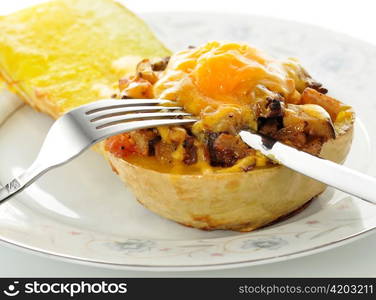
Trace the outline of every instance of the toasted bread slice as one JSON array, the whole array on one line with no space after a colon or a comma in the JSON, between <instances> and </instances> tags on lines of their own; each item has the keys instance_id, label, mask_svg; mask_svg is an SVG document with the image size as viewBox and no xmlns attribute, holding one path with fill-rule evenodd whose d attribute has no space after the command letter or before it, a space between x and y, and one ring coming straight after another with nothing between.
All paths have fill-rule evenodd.
<instances>
[{"instance_id":1,"label":"toasted bread slice","mask_svg":"<svg viewBox=\"0 0 376 300\"><path fill-rule=\"evenodd\" d=\"M111 0L57 0L22 10L7 16L0 18L0 74L7 81L8 85L28 103L35 108L50 115L55 118L66 111L78 106L110 95L113 84L117 84L118 80L128 68L144 57L159 57L168 55L169 51L154 35L144 22L123 6Z\"/></svg>"}]
</instances>

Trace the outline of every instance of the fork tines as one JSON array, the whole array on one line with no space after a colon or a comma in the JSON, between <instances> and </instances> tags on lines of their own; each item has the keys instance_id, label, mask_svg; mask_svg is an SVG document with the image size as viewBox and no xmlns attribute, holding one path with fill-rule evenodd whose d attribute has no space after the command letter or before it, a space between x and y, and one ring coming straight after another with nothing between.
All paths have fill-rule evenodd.
<instances>
[{"instance_id":1,"label":"fork tines","mask_svg":"<svg viewBox=\"0 0 376 300\"><path fill-rule=\"evenodd\" d=\"M177 104L173 102L168 100L160 99L138 99L126 100L122 100L106 99L108 100L103 100L97 101L86 106L90 108L90 109L85 111L86 116L87 115L91 115L97 112L98 112L110 109L123 108L135 106L154 105L166 105L167 108L169 104L170 105L174 105Z\"/></svg>"},{"instance_id":2,"label":"fork tines","mask_svg":"<svg viewBox=\"0 0 376 300\"><path fill-rule=\"evenodd\" d=\"M188 113L180 111L182 108L178 106L161 106L164 105L172 105L175 103L169 100L157 99L143 99L121 100L112 100L105 100L96 102L89 106L89 110L85 111L85 114L96 129L100 129L127 122L145 120L150 119L155 120L168 118L169 119L181 119L186 116L192 116ZM177 122L183 124L189 122ZM168 123L162 122L163 124Z\"/></svg>"}]
</instances>

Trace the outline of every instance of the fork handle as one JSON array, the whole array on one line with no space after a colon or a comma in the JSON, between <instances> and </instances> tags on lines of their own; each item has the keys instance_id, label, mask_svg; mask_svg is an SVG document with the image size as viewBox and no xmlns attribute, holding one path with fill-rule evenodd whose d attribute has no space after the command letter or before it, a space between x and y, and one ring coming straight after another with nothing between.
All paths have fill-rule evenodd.
<instances>
[{"instance_id":1,"label":"fork handle","mask_svg":"<svg viewBox=\"0 0 376 300\"><path fill-rule=\"evenodd\" d=\"M0 188L0 203L4 202L12 196L21 191L25 188L31 184L44 173L47 171L45 168L38 167L34 163L30 168L20 175L14 178L8 183L4 186Z\"/></svg>"}]
</instances>

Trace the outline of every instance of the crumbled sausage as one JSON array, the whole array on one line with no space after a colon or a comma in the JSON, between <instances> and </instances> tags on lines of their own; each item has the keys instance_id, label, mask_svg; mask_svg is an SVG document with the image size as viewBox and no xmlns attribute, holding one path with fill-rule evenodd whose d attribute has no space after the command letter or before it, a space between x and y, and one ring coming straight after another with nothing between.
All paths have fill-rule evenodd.
<instances>
[{"instance_id":1,"label":"crumbled sausage","mask_svg":"<svg viewBox=\"0 0 376 300\"><path fill-rule=\"evenodd\" d=\"M249 154L251 150L238 136L234 136L226 133L216 134L218 133L210 133L208 136L207 142L211 164L215 166L229 167L234 165L237 161L239 159L243 158Z\"/></svg>"},{"instance_id":2,"label":"crumbled sausage","mask_svg":"<svg viewBox=\"0 0 376 300\"><path fill-rule=\"evenodd\" d=\"M162 141L159 141L155 146L155 155L157 159L163 163L168 163L168 164L172 163L173 159L172 154L176 149L176 145L171 143L166 143Z\"/></svg>"},{"instance_id":3,"label":"crumbled sausage","mask_svg":"<svg viewBox=\"0 0 376 300\"><path fill-rule=\"evenodd\" d=\"M272 118L279 117L283 116L284 110L284 98L280 95L276 94L274 98L269 96L265 98L261 98L252 106L255 116L258 118L262 117L263 118Z\"/></svg>"},{"instance_id":4,"label":"crumbled sausage","mask_svg":"<svg viewBox=\"0 0 376 300\"><path fill-rule=\"evenodd\" d=\"M269 136L273 136L277 131L283 127L282 120L281 116L276 118L271 118L267 119L263 118L259 118L258 123L259 132L264 135Z\"/></svg>"},{"instance_id":5,"label":"crumbled sausage","mask_svg":"<svg viewBox=\"0 0 376 300\"><path fill-rule=\"evenodd\" d=\"M190 136L189 136L184 140L183 145L183 146L185 150L184 159L183 157L183 162L188 165L191 165L197 162L197 148L194 144L194 137Z\"/></svg>"},{"instance_id":6,"label":"crumbled sausage","mask_svg":"<svg viewBox=\"0 0 376 300\"><path fill-rule=\"evenodd\" d=\"M283 106L281 98L275 98L267 97L266 102L267 100L266 107L267 113L265 117L270 118L279 117L283 116Z\"/></svg>"},{"instance_id":7,"label":"crumbled sausage","mask_svg":"<svg viewBox=\"0 0 376 300\"><path fill-rule=\"evenodd\" d=\"M150 146L151 141L158 138L158 137L157 133L153 130L149 129L144 129L140 130L132 131L129 134L132 139L135 143L139 153L144 156L149 155L151 151ZM152 153L154 150L153 148Z\"/></svg>"},{"instance_id":8,"label":"crumbled sausage","mask_svg":"<svg viewBox=\"0 0 376 300\"><path fill-rule=\"evenodd\" d=\"M151 64L151 67L153 71L164 71L166 68L170 59L170 57L169 56L160 59Z\"/></svg>"},{"instance_id":9,"label":"crumbled sausage","mask_svg":"<svg viewBox=\"0 0 376 300\"><path fill-rule=\"evenodd\" d=\"M161 142L161 137L158 135L152 138L153 139L148 140L148 156L154 156L155 154L155 146L160 140Z\"/></svg>"},{"instance_id":10,"label":"crumbled sausage","mask_svg":"<svg viewBox=\"0 0 376 300\"><path fill-rule=\"evenodd\" d=\"M321 94L325 94L328 93L328 89L324 88L321 83L313 81L309 81L307 87L310 88L311 88L321 93Z\"/></svg>"}]
</instances>

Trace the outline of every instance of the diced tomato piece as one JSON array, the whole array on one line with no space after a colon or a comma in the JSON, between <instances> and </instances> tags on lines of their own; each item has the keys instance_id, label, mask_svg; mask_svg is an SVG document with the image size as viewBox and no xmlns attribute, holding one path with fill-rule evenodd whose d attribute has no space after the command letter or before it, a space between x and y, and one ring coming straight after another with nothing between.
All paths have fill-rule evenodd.
<instances>
[{"instance_id":1,"label":"diced tomato piece","mask_svg":"<svg viewBox=\"0 0 376 300\"><path fill-rule=\"evenodd\" d=\"M130 155L138 153L137 148L135 143L130 136L129 133L124 133L106 139L105 144L105 149L113 154L117 157L122 158L124 158Z\"/></svg>"}]
</instances>

